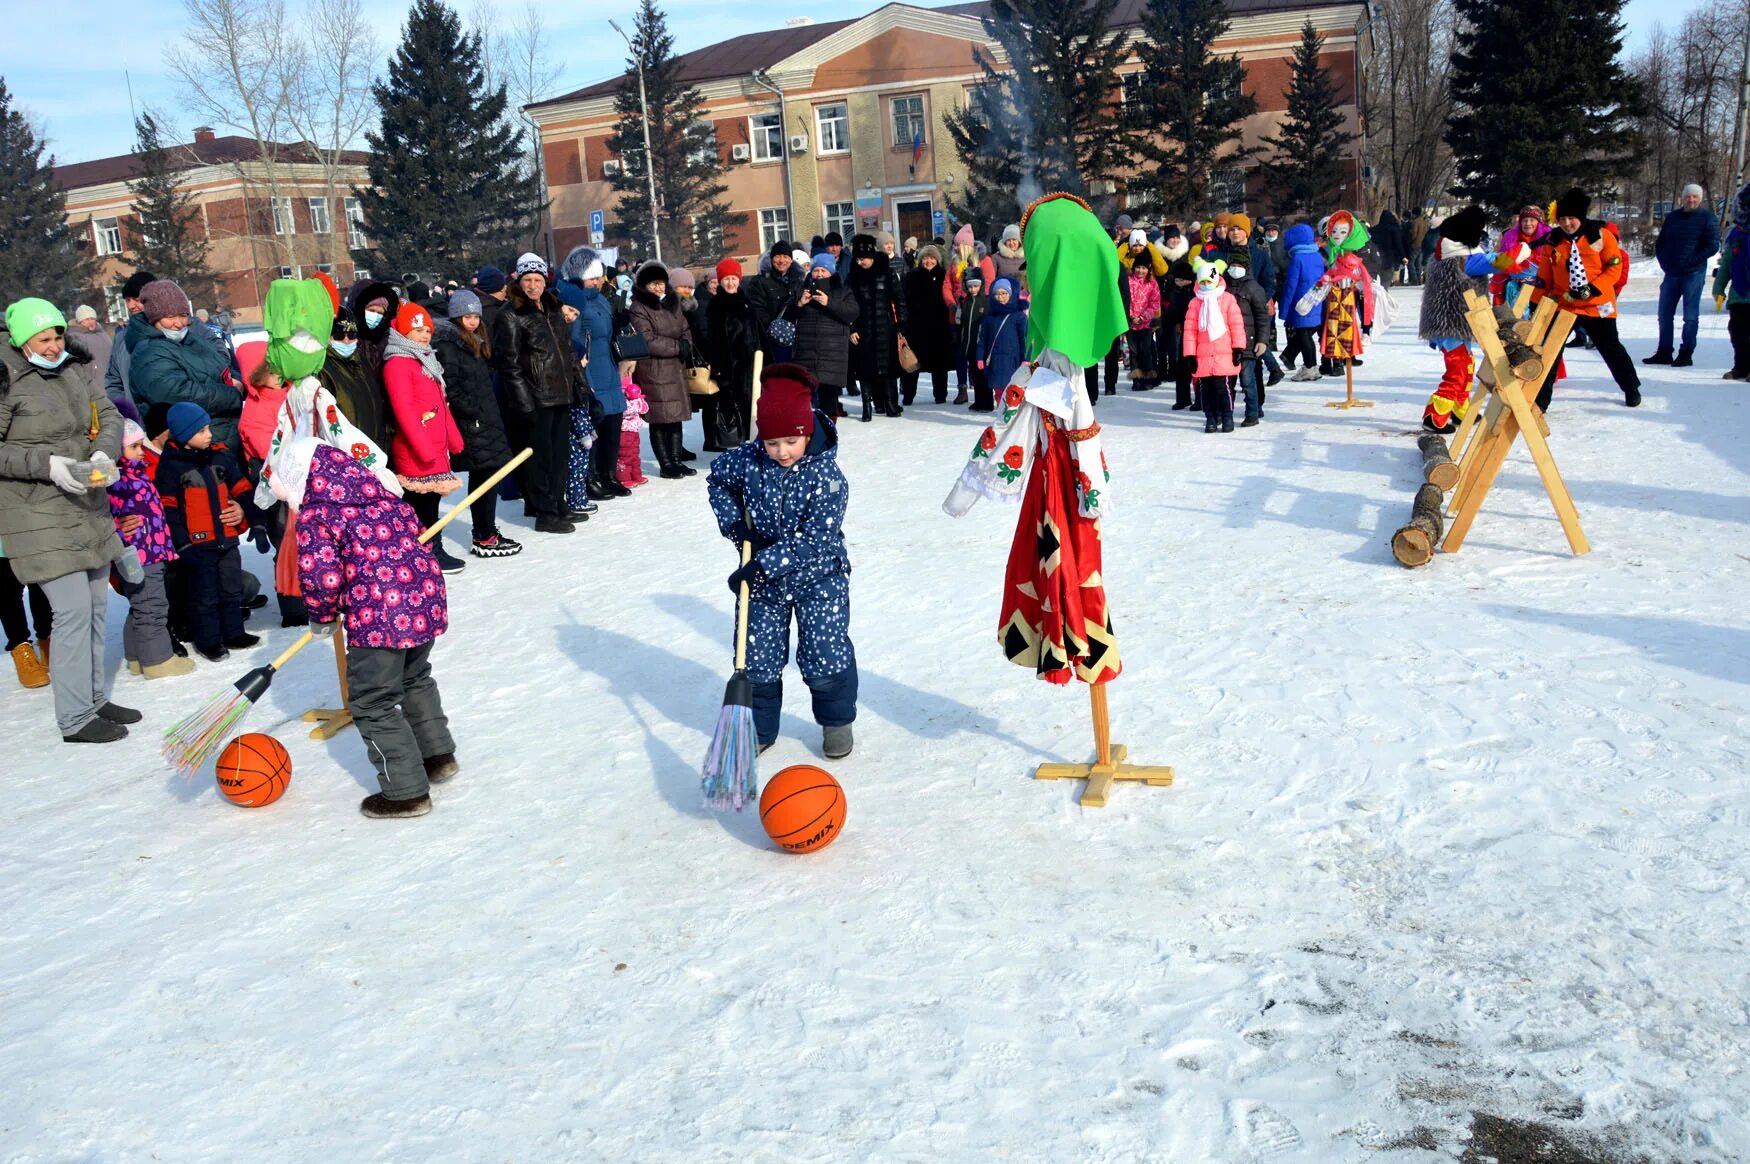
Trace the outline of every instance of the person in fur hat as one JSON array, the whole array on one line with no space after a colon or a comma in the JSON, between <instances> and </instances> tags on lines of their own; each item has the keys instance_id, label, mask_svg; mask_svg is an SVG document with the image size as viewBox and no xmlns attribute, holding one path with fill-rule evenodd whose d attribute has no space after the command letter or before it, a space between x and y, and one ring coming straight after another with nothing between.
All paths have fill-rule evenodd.
<instances>
[{"instance_id":1,"label":"person in fur hat","mask_svg":"<svg viewBox=\"0 0 1750 1164\"><path fill-rule=\"evenodd\" d=\"M685 356L691 344L691 329L674 292L669 288L667 267L653 261L639 268L631 317L632 326L647 342L650 355L639 358L633 375L650 407L647 417L652 448L660 465L660 476L669 480L695 476L697 472L684 462L690 458L682 443L682 426L691 414L685 380Z\"/></svg>"},{"instance_id":2,"label":"person in fur hat","mask_svg":"<svg viewBox=\"0 0 1750 1164\"><path fill-rule=\"evenodd\" d=\"M823 729L823 752L828 759L840 759L852 751L858 687L855 653L848 631L850 562L843 531L849 487L837 463L838 436L830 418L811 404L819 385L807 369L790 363L764 369L756 417L758 439L715 458L708 476L709 501L721 534L736 546L752 543L752 557L728 577L729 590L738 595L743 584L749 586L747 666L760 751L777 740L783 699L782 676L789 660L791 623L797 626L797 663L812 696L814 716Z\"/></svg>"},{"instance_id":3,"label":"person in fur hat","mask_svg":"<svg viewBox=\"0 0 1750 1164\"><path fill-rule=\"evenodd\" d=\"M1019 224L1010 224L1004 227L995 252L991 257L996 278L1008 278L1021 296L1026 294L1025 256Z\"/></svg>"},{"instance_id":4,"label":"person in fur hat","mask_svg":"<svg viewBox=\"0 0 1750 1164\"><path fill-rule=\"evenodd\" d=\"M1443 356L1445 371L1424 409L1423 428L1436 433L1452 433L1467 414L1474 363L1465 297L1466 290L1484 293L1488 277L1530 261L1531 246L1520 241L1511 252L1492 254L1480 250L1487 222L1486 212L1473 204L1447 217L1439 227L1434 261L1426 267L1418 336Z\"/></svg>"},{"instance_id":5,"label":"person in fur hat","mask_svg":"<svg viewBox=\"0 0 1750 1164\"><path fill-rule=\"evenodd\" d=\"M1737 191L1731 207L1731 225L1727 233L1713 281L1713 293L1717 311L1723 309L1729 312L1728 332L1733 350L1733 363L1722 378L1730 380L1750 380L1750 182Z\"/></svg>"},{"instance_id":6,"label":"person in fur hat","mask_svg":"<svg viewBox=\"0 0 1750 1164\"><path fill-rule=\"evenodd\" d=\"M852 370L860 387L863 405L862 421L869 422L877 412L886 417L900 417L898 341L909 326L910 318L903 282L903 264L894 261L879 243L879 236L860 234L853 237L850 288L859 310L850 335Z\"/></svg>"},{"instance_id":7,"label":"person in fur hat","mask_svg":"<svg viewBox=\"0 0 1750 1164\"><path fill-rule=\"evenodd\" d=\"M1534 303L1553 295L1561 309L1573 315L1575 327L1590 339L1611 372L1629 407L1637 407L1641 400L1639 375L1619 336L1617 322L1617 297L1626 276L1624 257L1614 234L1602 222L1588 217L1592 201L1584 191L1574 187L1557 200L1555 221L1544 245L1537 249L1537 278L1533 294ZM1561 360L1547 371L1536 403L1547 413Z\"/></svg>"}]
</instances>

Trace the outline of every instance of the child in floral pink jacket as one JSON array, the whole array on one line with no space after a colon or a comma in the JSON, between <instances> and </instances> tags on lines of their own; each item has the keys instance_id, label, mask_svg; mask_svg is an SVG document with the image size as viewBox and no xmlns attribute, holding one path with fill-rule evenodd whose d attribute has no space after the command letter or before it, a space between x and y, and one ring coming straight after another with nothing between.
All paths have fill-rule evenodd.
<instances>
[{"instance_id":1,"label":"child in floral pink jacket","mask_svg":"<svg viewBox=\"0 0 1750 1164\"><path fill-rule=\"evenodd\" d=\"M131 672L153 679L189 673L195 667L190 659L174 655L169 628L170 605L166 585L166 570L178 557L151 468L144 456L146 435L140 426L129 420L125 425L118 480L107 489L110 508L123 542L138 555L145 575L139 582L120 581L118 589L131 602L123 633L124 654Z\"/></svg>"},{"instance_id":2,"label":"child in floral pink jacket","mask_svg":"<svg viewBox=\"0 0 1750 1164\"><path fill-rule=\"evenodd\" d=\"M629 434L629 438L621 442L616 476L621 485L630 487L644 484L649 479L642 473L640 431L647 426L643 418L649 409L649 402L644 399L641 389L627 376L622 376L622 389L626 396L627 404L621 426L622 435Z\"/></svg>"}]
</instances>

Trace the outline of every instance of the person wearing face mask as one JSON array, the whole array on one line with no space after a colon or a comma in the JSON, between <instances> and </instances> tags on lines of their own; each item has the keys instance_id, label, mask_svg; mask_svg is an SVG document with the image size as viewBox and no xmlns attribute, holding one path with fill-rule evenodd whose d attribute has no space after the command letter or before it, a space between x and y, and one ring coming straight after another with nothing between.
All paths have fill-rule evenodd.
<instances>
[{"instance_id":1,"label":"person wearing face mask","mask_svg":"<svg viewBox=\"0 0 1750 1164\"><path fill-rule=\"evenodd\" d=\"M140 291L142 313L154 330L136 345L131 358L130 388L142 410L158 403L172 405L186 402L200 405L210 417L215 444L222 444L236 456L241 454L238 426L245 397L241 388L231 377L225 362L209 337L191 332L192 307L179 285L164 279L147 285Z\"/></svg>"},{"instance_id":2,"label":"person wearing face mask","mask_svg":"<svg viewBox=\"0 0 1750 1164\"><path fill-rule=\"evenodd\" d=\"M399 290L394 284L376 280L358 280L349 290L341 305L349 310L358 327L359 356L372 374L380 380L387 338L402 301Z\"/></svg>"},{"instance_id":3,"label":"person wearing face mask","mask_svg":"<svg viewBox=\"0 0 1750 1164\"><path fill-rule=\"evenodd\" d=\"M64 741L102 743L126 738L126 724L140 722L141 714L109 702L104 654L105 624L111 563L132 552L119 540L103 482L121 456L123 419L104 391L88 353L66 342L66 321L57 308L42 299L23 298L5 309L6 341L0 348L0 363L10 387L0 393L0 538L11 570L21 584L39 584L53 611L53 648L50 664L57 723Z\"/></svg>"},{"instance_id":4,"label":"person wearing face mask","mask_svg":"<svg viewBox=\"0 0 1750 1164\"><path fill-rule=\"evenodd\" d=\"M381 381L364 362L360 353L359 330L350 310L344 307L338 313L332 326L328 353L317 376L322 385L335 399L343 414L380 448L387 449L392 444L389 411Z\"/></svg>"}]
</instances>

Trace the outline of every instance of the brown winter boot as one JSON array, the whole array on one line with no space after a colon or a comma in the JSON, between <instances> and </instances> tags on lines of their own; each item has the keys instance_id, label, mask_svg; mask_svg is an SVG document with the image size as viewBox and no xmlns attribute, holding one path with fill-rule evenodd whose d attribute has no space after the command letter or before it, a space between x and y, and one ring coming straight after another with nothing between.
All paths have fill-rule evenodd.
<instances>
[{"instance_id":1,"label":"brown winter boot","mask_svg":"<svg viewBox=\"0 0 1750 1164\"><path fill-rule=\"evenodd\" d=\"M22 643L9 652L13 660L20 685L28 689L35 689L49 685L51 679L45 663L39 659L29 643Z\"/></svg>"},{"instance_id":2,"label":"brown winter boot","mask_svg":"<svg viewBox=\"0 0 1750 1164\"><path fill-rule=\"evenodd\" d=\"M952 403L956 405L966 405L969 401L968 390L964 387L960 387Z\"/></svg>"}]
</instances>

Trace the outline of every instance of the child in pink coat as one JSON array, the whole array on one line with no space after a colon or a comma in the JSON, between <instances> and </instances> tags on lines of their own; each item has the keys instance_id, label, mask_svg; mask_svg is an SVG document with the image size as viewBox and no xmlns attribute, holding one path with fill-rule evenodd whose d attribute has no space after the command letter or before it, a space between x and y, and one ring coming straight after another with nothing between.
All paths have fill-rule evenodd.
<instances>
[{"instance_id":1,"label":"child in pink coat","mask_svg":"<svg viewBox=\"0 0 1750 1164\"><path fill-rule=\"evenodd\" d=\"M1122 276L1129 327L1128 340L1133 391L1145 391L1158 385L1161 381L1156 339L1162 312L1160 289L1148 263L1136 263Z\"/></svg>"},{"instance_id":2,"label":"child in pink coat","mask_svg":"<svg viewBox=\"0 0 1750 1164\"><path fill-rule=\"evenodd\" d=\"M1221 277L1227 266L1223 260L1192 260L1196 278L1193 295L1184 318L1183 355L1194 360L1198 392L1205 414L1205 433L1235 431L1232 414L1233 388L1243 354L1250 344L1240 307Z\"/></svg>"},{"instance_id":3,"label":"child in pink coat","mask_svg":"<svg viewBox=\"0 0 1750 1164\"><path fill-rule=\"evenodd\" d=\"M649 403L644 398L641 390L628 375L622 375L622 386L627 402L621 426L621 433L630 435L620 445L616 476L621 485L631 487L647 483L648 478L642 473L640 431L647 427L643 416L649 411Z\"/></svg>"}]
</instances>

